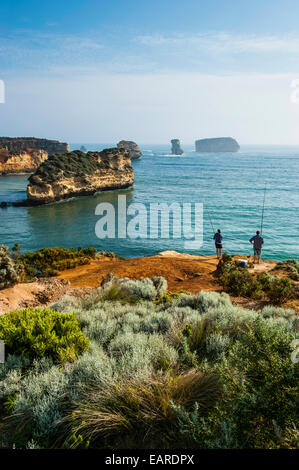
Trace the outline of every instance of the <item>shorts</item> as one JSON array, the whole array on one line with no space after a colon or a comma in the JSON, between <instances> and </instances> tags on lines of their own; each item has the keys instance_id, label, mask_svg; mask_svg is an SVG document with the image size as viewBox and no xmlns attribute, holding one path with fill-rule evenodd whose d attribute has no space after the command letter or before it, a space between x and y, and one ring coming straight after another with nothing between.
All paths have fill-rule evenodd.
<instances>
[{"instance_id":1,"label":"shorts","mask_svg":"<svg viewBox=\"0 0 299 470\"><path fill-rule=\"evenodd\" d=\"M222 247L222 244L220 243L215 243L215 247L219 249L223 248Z\"/></svg>"},{"instance_id":2,"label":"shorts","mask_svg":"<svg viewBox=\"0 0 299 470\"><path fill-rule=\"evenodd\" d=\"M261 248L258 248L254 247L254 256L260 256L261 254Z\"/></svg>"}]
</instances>

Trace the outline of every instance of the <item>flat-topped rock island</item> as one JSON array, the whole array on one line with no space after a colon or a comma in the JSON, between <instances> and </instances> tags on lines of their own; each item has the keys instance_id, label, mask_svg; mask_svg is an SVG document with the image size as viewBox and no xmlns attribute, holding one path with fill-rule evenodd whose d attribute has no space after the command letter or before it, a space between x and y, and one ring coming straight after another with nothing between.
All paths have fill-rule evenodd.
<instances>
[{"instance_id":1,"label":"flat-topped rock island","mask_svg":"<svg viewBox=\"0 0 299 470\"><path fill-rule=\"evenodd\" d=\"M197 140L195 142L195 151L200 153L211 152L209 153L226 152L239 152L240 146L236 140L230 137L221 137L219 138L209 138Z\"/></svg>"}]
</instances>

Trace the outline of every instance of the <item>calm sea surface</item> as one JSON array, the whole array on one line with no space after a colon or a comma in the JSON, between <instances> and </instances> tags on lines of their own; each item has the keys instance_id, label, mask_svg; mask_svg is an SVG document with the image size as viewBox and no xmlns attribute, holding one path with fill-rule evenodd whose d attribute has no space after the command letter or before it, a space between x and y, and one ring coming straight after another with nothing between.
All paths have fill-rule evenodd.
<instances>
[{"instance_id":1,"label":"calm sea surface","mask_svg":"<svg viewBox=\"0 0 299 470\"><path fill-rule=\"evenodd\" d=\"M150 203L171 202L188 203L204 202L204 243L198 253L206 255L214 254L210 217L215 229L220 227L223 233L224 251L248 255L251 251L248 240L260 226L265 184L266 190L263 234L265 241L263 257L270 259L299 258L298 230L299 226L299 147L243 146L238 154L195 154L191 146L183 146L185 153L182 157L171 156L169 146L141 146L143 153L142 159L133 162L135 173L134 188L123 191L111 191L88 197L83 197L39 207L10 207L0 210L0 242L11 247L18 241L23 252L51 246L78 247L94 246L100 249L112 251L128 258L145 255L152 255L160 251L169 250L184 251L184 239L98 239L95 234L95 226L100 217L94 214L96 206L101 202L110 202L116 205L118 194L126 194L128 203L144 203L148 208ZM26 195L27 176L14 176L0 177L0 201L12 202L24 199ZM84 145L89 150L100 150L114 145L108 144ZM79 148L83 144L71 145L72 149Z\"/></svg>"}]
</instances>

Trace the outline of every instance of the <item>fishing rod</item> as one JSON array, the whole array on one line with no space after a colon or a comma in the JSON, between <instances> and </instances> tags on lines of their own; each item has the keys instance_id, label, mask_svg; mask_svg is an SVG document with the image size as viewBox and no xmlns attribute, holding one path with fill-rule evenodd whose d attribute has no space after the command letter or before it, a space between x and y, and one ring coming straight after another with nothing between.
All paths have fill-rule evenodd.
<instances>
[{"instance_id":1,"label":"fishing rod","mask_svg":"<svg viewBox=\"0 0 299 470\"><path fill-rule=\"evenodd\" d=\"M263 203L262 211L261 224L261 236L262 234L263 229L264 213L265 204L266 192L266 182L265 184L264 192Z\"/></svg>"},{"instance_id":2,"label":"fishing rod","mask_svg":"<svg viewBox=\"0 0 299 470\"><path fill-rule=\"evenodd\" d=\"M214 235L216 233L214 229L214 228L210 214L208 207L207 205L206 207L209 219L213 232Z\"/></svg>"}]
</instances>

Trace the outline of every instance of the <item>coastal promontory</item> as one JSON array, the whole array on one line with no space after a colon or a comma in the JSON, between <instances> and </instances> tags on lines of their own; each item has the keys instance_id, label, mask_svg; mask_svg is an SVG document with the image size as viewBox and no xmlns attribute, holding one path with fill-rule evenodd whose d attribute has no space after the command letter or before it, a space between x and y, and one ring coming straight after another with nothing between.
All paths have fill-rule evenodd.
<instances>
[{"instance_id":1,"label":"coastal promontory","mask_svg":"<svg viewBox=\"0 0 299 470\"><path fill-rule=\"evenodd\" d=\"M171 140L172 148L172 154L175 155L182 155L184 153L182 147L181 149L180 140L178 139L173 139Z\"/></svg>"},{"instance_id":2,"label":"coastal promontory","mask_svg":"<svg viewBox=\"0 0 299 470\"><path fill-rule=\"evenodd\" d=\"M240 147L237 141L230 137L222 137L218 138L209 138L197 140L195 142L195 152L207 152L211 153L224 152L235 152L239 151Z\"/></svg>"},{"instance_id":3,"label":"coastal promontory","mask_svg":"<svg viewBox=\"0 0 299 470\"><path fill-rule=\"evenodd\" d=\"M42 139L31 137L0 137L0 175L3 175L13 173L33 173L50 155L57 154L66 153L70 151L69 145L55 140Z\"/></svg>"},{"instance_id":4,"label":"coastal promontory","mask_svg":"<svg viewBox=\"0 0 299 470\"><path fill-rule=\"evenodd\" d=\"M131 159L138 159L140 158L142 154L140 149L138 145L135 142L131 141L121 140L117 145L118 148L120 149L124 149L130 152Z\"/></svg>"},{"instance_id":5,"label":"coastal promontory","mask_svg":"<svg viewBox=\"0 0 299 470\"><path fill-rule=\"evenodd\" d=\"M92 152L84 153L79 150L62 154L57 154L53 155L46 160L29 179L29 184L27 188L27 205L39 205L61 200L72 197L91 195L99 191L126 188L131 186L134 181L134 171L131 165L131 159L130 154L127 150L114 148L110 148L99 152Z\"/></svg>"},{"instance_id":6,"label":"coastal promontory","mask_svg":"<svg viewBox=\"0 0 299 470\"><path fill-rule=\"evenodd\" d=\"M0 148L0 175L4 175L13 173L31 173L35 171L48 157L48 153L43 150L34 149L30 149L17 151L10 151L6 148Z\"/></svg>"},{"instance_id":7,"label":"coastal promontory","mask_svg":"<svg viewBox=\"0 0 299 470\"><path fill-rule=\"evenodd\" d=\"M64 142L60 142L56 140L52 140L40 138L28 137L0 137L0 149L6 149L12 152L17 152L29 149L43 150L48 153L49 156L58 153L67 153L70 149L68 144Z\"/></svg>"}]
</instances>

